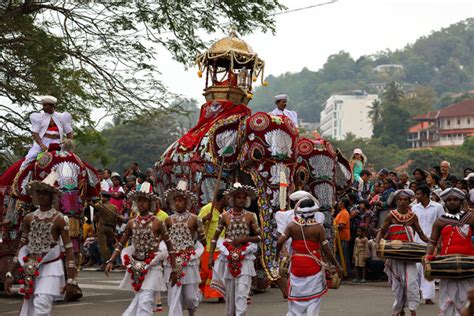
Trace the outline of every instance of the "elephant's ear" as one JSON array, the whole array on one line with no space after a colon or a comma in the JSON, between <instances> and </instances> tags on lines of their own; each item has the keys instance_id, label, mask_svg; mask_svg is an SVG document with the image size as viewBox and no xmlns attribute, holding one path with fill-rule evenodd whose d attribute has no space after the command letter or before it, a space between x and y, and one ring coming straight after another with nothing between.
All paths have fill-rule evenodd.
<instances>
[{"instance_id":1,"label":"elephant's ear","mask_svg":"<svg viewBox=\"0 0 474 316\"><path fill-rule=\"evenodd\" d=\"M336 157L337 161L336 166L336 178L335 176L336 187L337 191L344 191L349 187L351 186L352 182L352 172L349 161L344 157L339 149L337 149L336 152Z\"/></svg>"}]
</instances>

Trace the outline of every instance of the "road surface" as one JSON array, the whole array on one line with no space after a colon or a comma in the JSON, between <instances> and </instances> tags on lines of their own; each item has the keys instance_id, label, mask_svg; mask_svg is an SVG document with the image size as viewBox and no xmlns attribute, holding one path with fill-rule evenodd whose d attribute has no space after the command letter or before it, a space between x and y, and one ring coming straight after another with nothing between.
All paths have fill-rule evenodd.
<instances>
[{"instance_id":1,"label":"road surface","mask_svg":"<svg viewBox=\"0 0 474 316\"><path fill-rule=\"evenodd\" d=\"M118 285L122 278L123 272L114 272L107 278L102 272L88 271L82 271L79 280L84 296L79 302L69 303L59 302L55 304L52 315L63 316L113 316L120 315L127 307L133 296L131 292L119 290ZM361 284L344 284L337 290L330 290L323 298L321 315L339 316L371 316L390 315L392 300L391 292L385 282ZM282 298L279 289L270 289L263 293L253 295L248 311L248 316L285 316L287 309L287 303ZM22 298L19 296L9 297L4 293L0 292L0 316L17 315ZM224 316L224 304L211 301L203 301L199 307L197 315L214 316ZM431 306L421 304L418 310L418 316L431 316L437 314L437 305ZM167 315L165 303L165 310L154 315ZM166 302L165 296L162 302Z\"/></svg>"}]
</instances>

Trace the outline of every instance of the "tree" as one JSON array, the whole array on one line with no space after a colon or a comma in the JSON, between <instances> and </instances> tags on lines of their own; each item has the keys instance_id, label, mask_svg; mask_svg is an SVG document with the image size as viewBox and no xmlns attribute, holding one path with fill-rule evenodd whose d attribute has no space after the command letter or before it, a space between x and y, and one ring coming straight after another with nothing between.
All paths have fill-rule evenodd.
<instances>
[{"instance_id":1,"label":"tree","mask_svg":"<svg viewBox=\"0 0 474 316\"><path fill-rule=\"evenodd\" d=\"M368 114L370 118L373 125L373 137L379 137L381 134L383 130L383 126L381 124L381 112L382 106L381 101L377 99L373 101Z\"/></svg>"},{"instance_id":2,"label":"tree","mask_svg":"<svg viewBox=\"0 0 474 316\"><path fill-rule=\"evenodd\" d=\"M394 81L390 81L392 82L388 83L384 90L382 94L382 98L383 102L388 102L399 103L402 99L404 97L404 93L402 89L400 84Z\"/></svg>"},{"instance_id":3,"label":"tree","mask_svg":"<svg viewBox=\"0 0 474 316\"><path fill-rule=\"evenodd\" d=\"M407 131L411 123L410 114L403 106L397 103L393 102L383 103L383 109L381 113L381 121L383 126L383 130L381 136L380 135L381 142L385 147L391 144L395 144L400 148L405 148L408 146L407 137Z\"/></svg>"},{"instance_id":4,"label":"tree","mask_svg":"<svg viewBox=\"0 0 474 316\"><path fill-rule=\"evenodd\" d=\"M0 112L1 147L9 147L11 140L17 140L14 150L20 150L28 129L27 118L29 113L37 107L33 98L35 94L53 94L59 98L59 110L68 110L82 126L96 127L90 115L93 109L100 108L108 115L118 115L124 119L145 113L152 114L168 105L163 101L171 97L159 79L158 64L156 60L157 49L163 48L169 51L176 60L188 66L192 63L197 52L203 49L207 44L199 34L212 33L225 30L231 25L244 35L257 30L274 30L274 13L284 8L277 0L263 1L208 1L204 0L116 2L112 1L98 3L62 1L23 0L6 2L0 6L0 83Z\"/></svg>"},{"instance_id":5,"label":"tree","mask_svg":"<svg viewBox=\"0 0 474 316\"><path fill-rule=\"evenodd\" d=\"M412 94L404 98L401 103L407 111L408 110L412 118L413 117L431 111L433 107L438 101L437 95L433 88L429 86L419 86L415 88Z\"/></svg>"}]
</instances>

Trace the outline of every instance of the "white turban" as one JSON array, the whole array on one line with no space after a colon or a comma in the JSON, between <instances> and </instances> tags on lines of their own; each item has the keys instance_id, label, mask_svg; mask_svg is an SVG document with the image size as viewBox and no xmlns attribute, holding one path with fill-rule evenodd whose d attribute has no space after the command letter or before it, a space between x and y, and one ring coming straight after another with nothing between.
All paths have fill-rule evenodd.
<instances>
[{"instance_id":1,"label":"white turban","mask_svg":"<svg viewBox=\"0 0 474 316\"><path fill-rule=\"evenodd\" d=\"M468 174L466 178L463 179L467 181L468 181L472 179L474 179L474 172L472 172Z\"/></svg>"},{"instance_id":2,"label":"white turban","mask_svg":"<svg viewBox=\"0 0 474 316\"><path fill-rule=\"evenodd\" d=\"M297 191L296 191L291 194L290 193L289 199L295 202L296 202L304 198L310 198L308 197L312 196L309 192L301 190Z\"/></svg>"},{"instance_id":3,"label":"white turban","mask_svg":"<svg viewBox=\"0 0 474 316\"><path fill-rule=\"evenodd\" d=\"M461 200L462 200L466 199L466 195L465 192L457 188L453 187L452 187L444 190L440 195L441 199L445 201L451 196L453 196L458 198Z\"/></svg>"},{"instance_id":4,"label":"white turban","mask_svg":"<svg viewBox=\"0 0 474 316\"><path fill-rule=\"evenodd\" d=\"M51 104L57 104L57 98L53 96L47 95L45 96L40 96L39 98L40 102L44 104L44 103Z\"/></svg>"},{"instance_id":5,"label":"white turban","mask_svg":"<svg viewBox=\"0 0 474 316\"><path fill-rule=\"evenodd\" d=\"M409 197L411 200L415 195L415 193L410 189L400 189L398 190L397 190L391 194L390 195L387 201L388 205L391 205L393 201L397 199L402 196Z\"/></svg>"},{"instance_id":6,"label":"white turban","mask_svg":"<svg viewBox=\"0 0 474 316\"><path fill-rule=\"evenodd\" d=\"M275 96L275 101L285 100L288 101L288 96L285 94L280 94Z\"/></svg>"}]
</instances>

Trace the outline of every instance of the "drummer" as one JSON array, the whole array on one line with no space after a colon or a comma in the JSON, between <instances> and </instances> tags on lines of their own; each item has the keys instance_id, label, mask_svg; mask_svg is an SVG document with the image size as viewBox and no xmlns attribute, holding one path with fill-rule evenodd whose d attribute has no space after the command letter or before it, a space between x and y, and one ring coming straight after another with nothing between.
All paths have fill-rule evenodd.
<instances>
[{"instance_id":1,"label":"drummer","mask_svg":"<svg viewBox=\"0 0 474 316\"><path fill-rule=\"evenodd\" d=\"M474 250L471 241L474 223L474 217L471 212L467 211L463 207L466 194L461 190L457 188L448 188L441 193L441 197L445 204L447 212L435 221L427 250L426 260L432 260L436 257L433 254L438 243L441 239L441 250L440 255L461 255L474 256ZM463 306L468 299L467 293L469 289L474 288L474 278L469 278L465 279L440 279L440 298L439 303L440 307L440 311L439 315L458 315L461 311Z\"/></svg>"},{"instance_id":2,"label":"drummer","mask_svg":"<svg viewBox=\"0 0 474 316\"><path fill-rule=\"evenodd\" d=\"M416 263L393 259L387 259L385 263L385 270L395 298L392 310L392 315L405 315L404 307L408 307L412 316L416 315L416 311L419 305L420 299L420 291L417 272ZM394 192L391 198L396 199L397 205L397 209L390 212L387 216L382 227L377 235L376 244L379 245L379 241L387 234L390 241L413 242L415 231L423 241L427 242L429 241L423 232L419 224L417 216L411 211L410 206L411 201L415 195L413 191L409 189L402 189Z\"/></svg>"}]
</instances>

